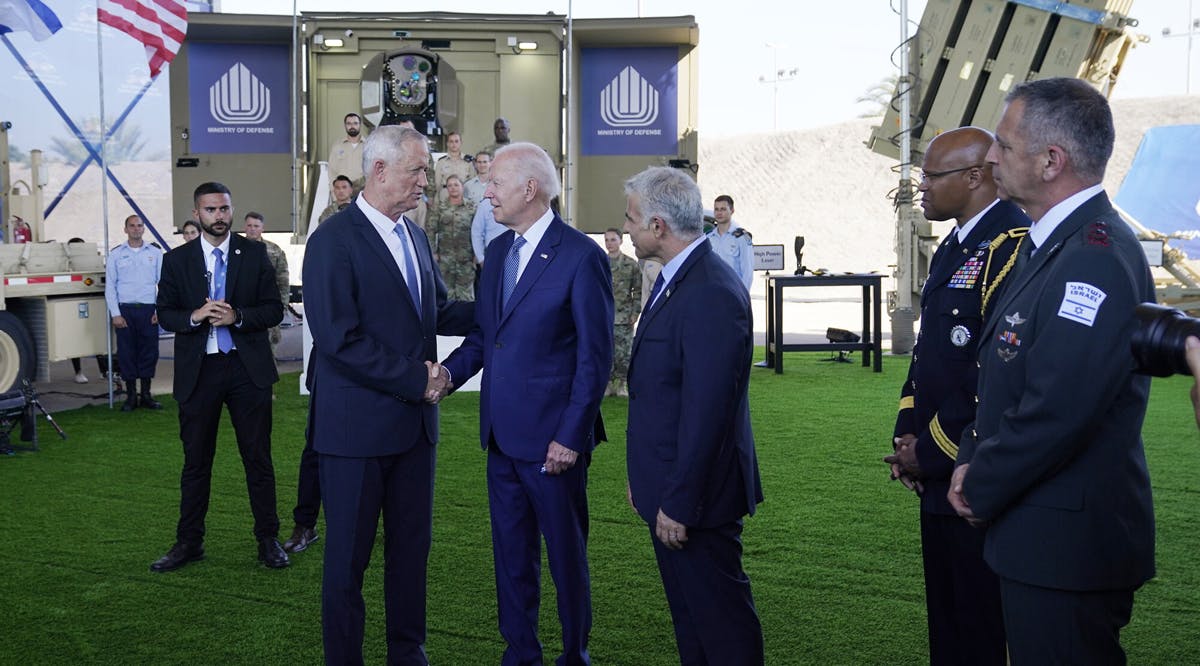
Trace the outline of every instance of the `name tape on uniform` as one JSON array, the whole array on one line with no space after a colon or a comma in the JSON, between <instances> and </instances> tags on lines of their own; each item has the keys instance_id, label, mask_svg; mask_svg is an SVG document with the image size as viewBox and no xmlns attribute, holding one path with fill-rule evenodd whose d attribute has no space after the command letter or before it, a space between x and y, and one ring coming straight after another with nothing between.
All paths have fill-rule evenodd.
<instances>
[{"instance_id":1,"label":"name tape on uniform","mask_svg":"<svg viewBox=\"0 0 1200 666\"><path fill-rule=\"evenodd\" d=\"M1064 297L1059 307L1058 316L1090 327L1093 326L1100 307L1107 296L1105 292L1089 284L1080 282L1066 282Z\"/></svg>"}]
</instances>

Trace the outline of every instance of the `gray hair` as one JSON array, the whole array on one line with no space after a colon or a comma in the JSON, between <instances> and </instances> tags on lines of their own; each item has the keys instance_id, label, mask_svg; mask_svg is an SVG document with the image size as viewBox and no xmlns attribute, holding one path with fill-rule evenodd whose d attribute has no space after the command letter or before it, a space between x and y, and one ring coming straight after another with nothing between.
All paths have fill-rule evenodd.
<instances>
[{"instance_id":1,"label":"gray hair","mask_svg":"<svg viewBox=\"0 0 1200 666\"><path fill-rule=\"evenodd\" d=\"M703 230L704 212L701 194L696 182L677 168L659 166L648 168L626 181L624 188L626 196L635 195L639 197L640 208L646 221L655 216L662 219L674 234L685 240L693 240L701 235Z\"/></svg>"},{"instance_id":2,"label":"gray hair","mask_svg":"<svg viewBox=\"0 0 1200 666\"><path fill-rule=\"evenodd\" d=\"M561 184L556 166L544 149L535 144L527 142L514 142L498 149L493 156L497 160L504 156L514 160L514 169L519 179L537 181L539 196L544 196L546 204L561 193Z\"/></svg>"},{"instance_id":3,"label":"gray hair","mask_svg":"<svg viewBox=\"0 0 1200 666\"><path fill-rule=\"evenodd\" d=\"M1020 130L1025 135L1031 151L1040 151L1051 145L1057 145L1064 149L1076 175L1093 183L1103 180L1105 169L1113 151L1115 133L1111 110L1105 97L1093 87L1080 79L1059 77L1030 81L1017 86L1006 96L1006 102L1022 101L1024 107Z\"/></svg>"},{"instance_id":4,"label":"gray hair","mask_svg":"<svg viewBox=\"0 0 1200 666\"><path fill-rule=\"evenodd\" d=\"M379 127L367 137L363 151L362 168L364 176L369 178L374 162L381 161L389 165L395 164L409 155L411 144L418 143L423 146L427 146L427 140L424 135L414 129L394 125Z\"/></svg>"}]
</instances>

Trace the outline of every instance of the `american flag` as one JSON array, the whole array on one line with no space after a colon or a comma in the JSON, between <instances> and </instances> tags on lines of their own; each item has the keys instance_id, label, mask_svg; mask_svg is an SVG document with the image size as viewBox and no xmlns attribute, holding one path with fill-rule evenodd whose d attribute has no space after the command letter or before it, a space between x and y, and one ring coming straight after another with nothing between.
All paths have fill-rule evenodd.
<instances>
[{"instance_id":1,"label":"american flag","mask_svg":"<svg viewBox=\"0 0 1200 666\"><path fill-rule=\"evenodd\" d=\"M151 78L157 77L163 66L171 62L185 37L187 26L187 12L183 0L97 0L98 21L130 35L145 46Z\"/></svg>"}]
</instances>

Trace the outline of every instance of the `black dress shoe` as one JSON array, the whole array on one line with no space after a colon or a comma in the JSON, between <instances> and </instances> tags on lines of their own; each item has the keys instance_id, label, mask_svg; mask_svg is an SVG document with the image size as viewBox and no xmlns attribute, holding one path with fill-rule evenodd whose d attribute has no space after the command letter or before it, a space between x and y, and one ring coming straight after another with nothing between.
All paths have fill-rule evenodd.
<instances>
[{"instance_id":1,"label":"black dress shoe","mask_svg":"<svg viewBox=\"0 0 1200 666\"><path fill-rule=\"evenodd\" d=\"M138 407L138 397L135 393L130 393L121 409L122 412L132 412Z\"/></svg>"},{"instance_id":2,"label":"black dress shoe","mask_svg":"<svg viewBox=\"0 0 1200 666\"><path fill-rule=\"evenodd\" d=\"M290 562L287 554L276 539L264 539L259 542L258 555L259 560L265 564L268 568L283 568L289 566Z\"/></svg>"},{"instance_id":3,"label":"black dress shoe","mask_svg":"<svg viewBox=\"0 0 1200 666\"><path fill-rule=\"evenodd\" d=\"M282 546L284 551L290 553L296 553L304 551L310 545L318 540L319 536L315 528L301 526L297 524L294 528L292 535Z\"/></svg>"},{"instance_id":4,"label":"black dress shoe","mask_svg":"<svg viewBox=\"0 0 1200 666\"><path fill-rule=\"evenodd\" d=\"M163 557L151 564L150 568L152 572L164 573L178 569L191 562L201 560L205 557L203 545L189 545L177 542Z\"/></svg>"}]
</instances>

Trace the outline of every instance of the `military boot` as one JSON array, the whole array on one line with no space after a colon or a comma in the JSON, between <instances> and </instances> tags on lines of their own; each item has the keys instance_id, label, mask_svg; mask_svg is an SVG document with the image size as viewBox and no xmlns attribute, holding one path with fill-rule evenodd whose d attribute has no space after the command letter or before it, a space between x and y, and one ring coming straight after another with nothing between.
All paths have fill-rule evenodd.
<instances>
[{"instance_id":1,"label":"military boot","mask_svg":"<svg viewBox=\"0 0 1200 666\"><path fill-rule=\"evenodd\" d=\"M135 391L132 390L127 392L126 400L121 409L122 412L133 412L138 406L138 396Z\"/></svg>"},{"instance_id":2,"label":"military boot","mask_svg":"<svg viewBox=\"0 0 1200 666\"><path fill-rule=\"evenodd\" d=\"M141 407L156 410L164 409L162 405L152 397L151 390L151 379L145 378L139 380L141 386L139 402Z\"/></svg>"}]
</instances>

